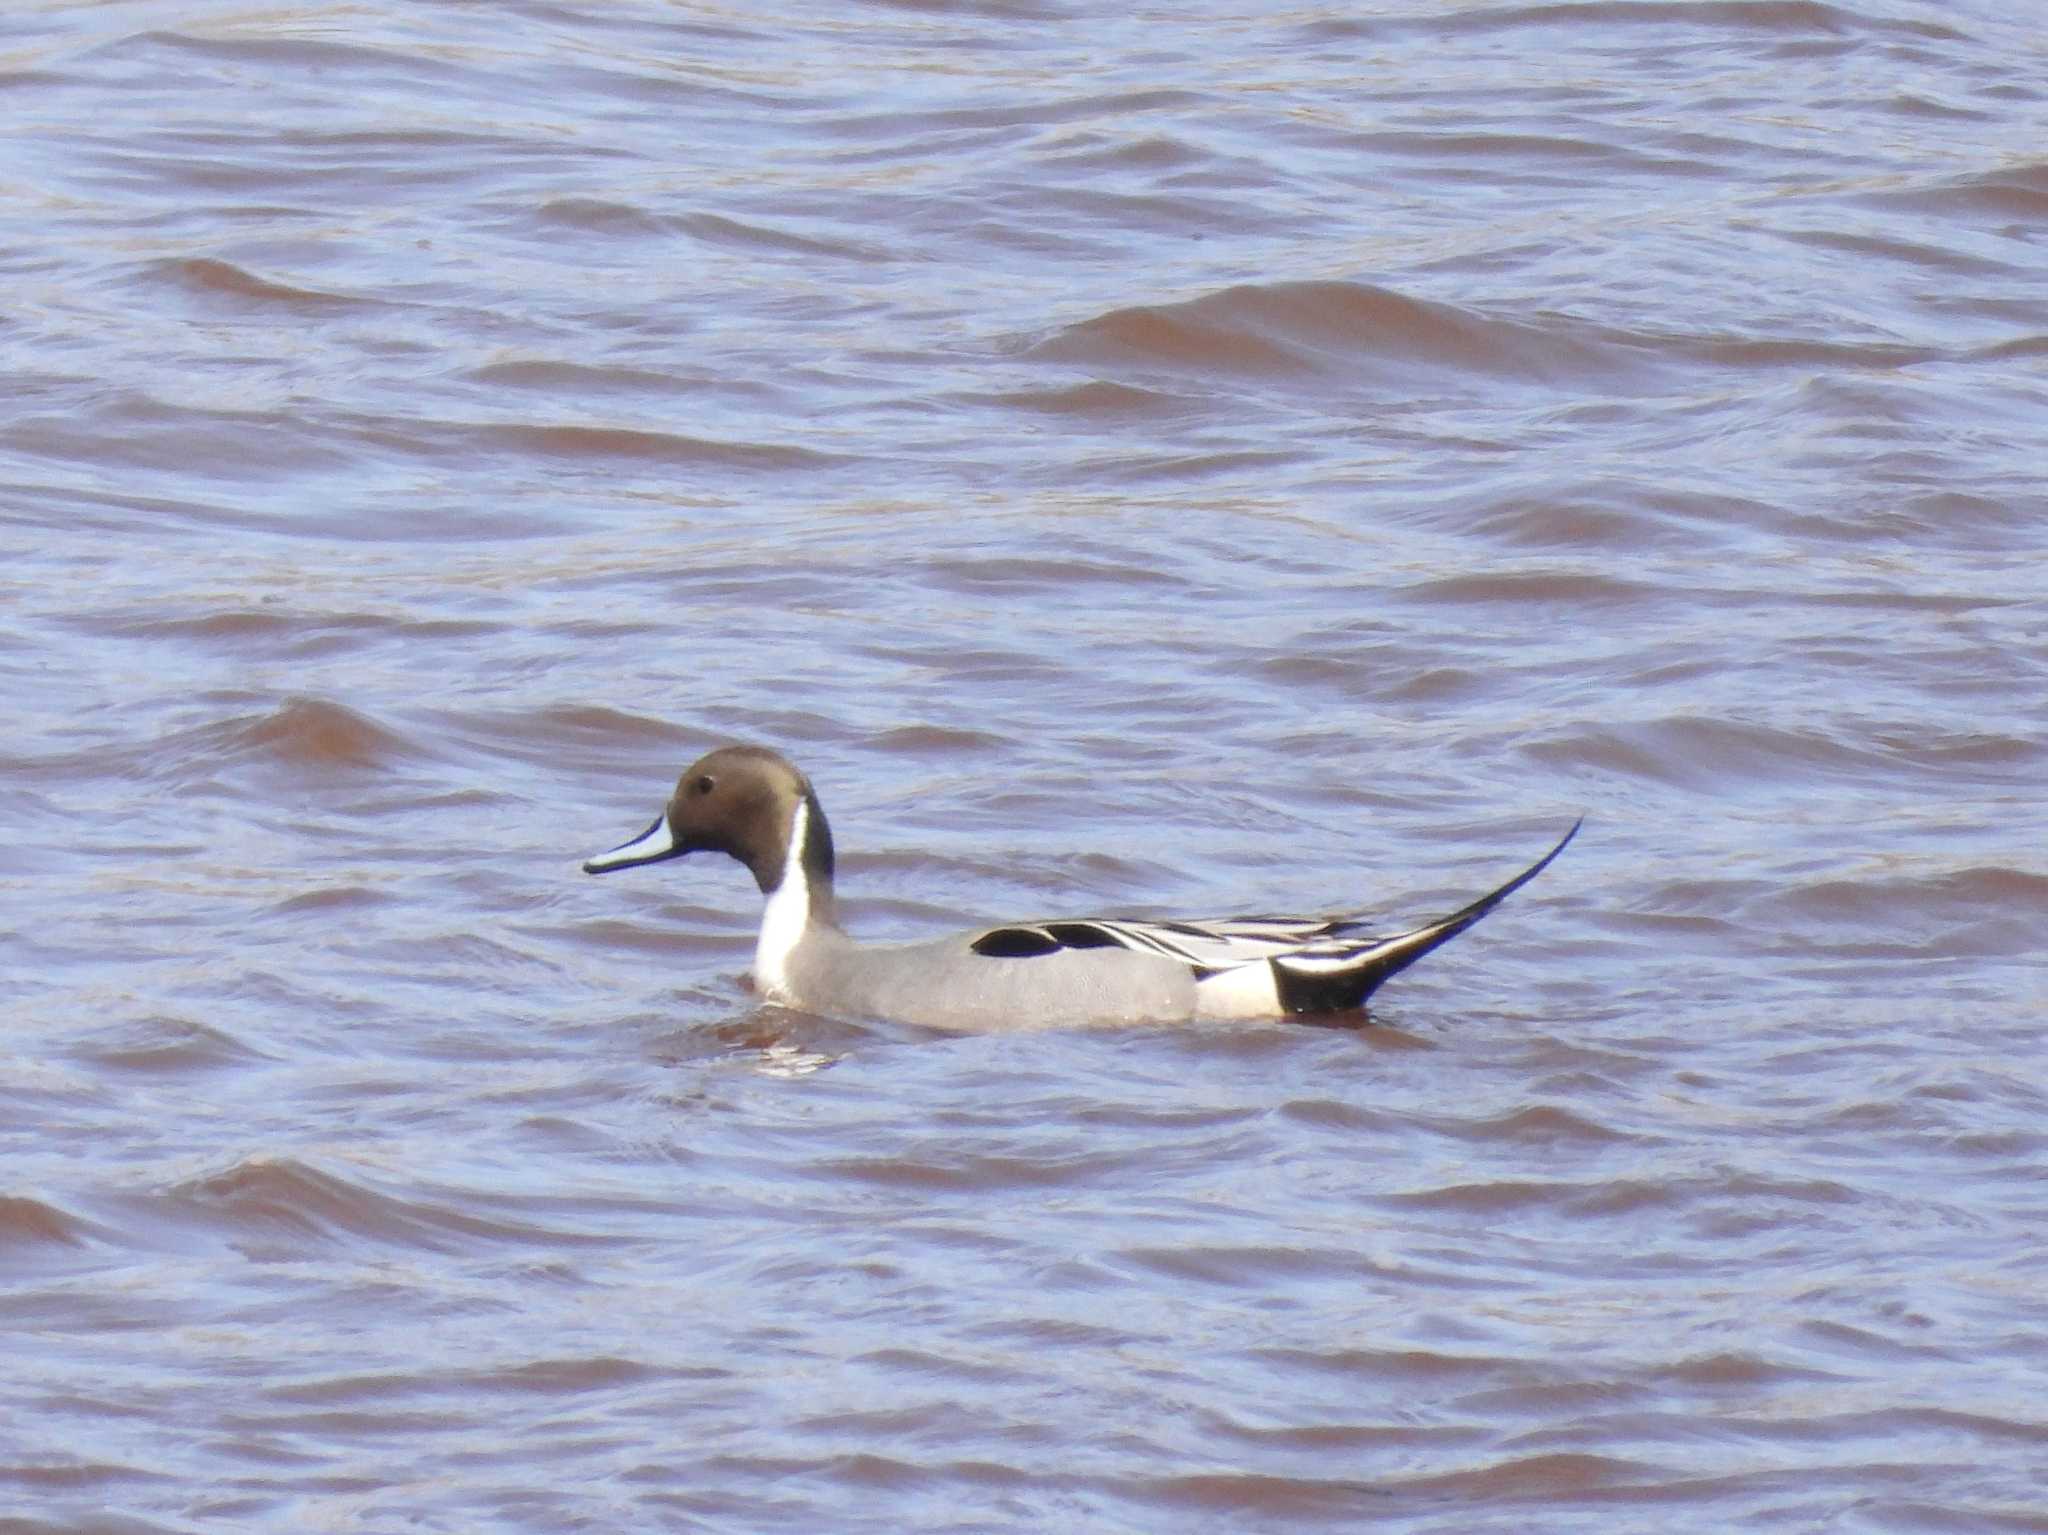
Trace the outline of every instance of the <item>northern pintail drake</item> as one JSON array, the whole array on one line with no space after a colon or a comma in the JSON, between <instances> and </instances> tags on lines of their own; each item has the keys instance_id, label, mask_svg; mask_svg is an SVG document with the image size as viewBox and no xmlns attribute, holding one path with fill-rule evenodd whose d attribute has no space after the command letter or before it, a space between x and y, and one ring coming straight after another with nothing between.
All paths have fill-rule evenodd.
<instances>
[{"instance_id":1,"label":"northern pintail drake","mask_svg":"<svg viewBox=\"0 0 2048 1535\"><path fill-rule=\"evenodd\" d=\"M722 852L748 867L766 899L753 972L762 999L819 1014L868 1017L936 1028L998 1030L1110 1022L1269 1018L1359 1010L1383 981L1476 922L1547 866L1578 831L1578 821L1541 860L1505 884L1447 917L1390 937L1372 937L1358 914L1321 918L1252 917L1213 921L1153 921L1093 918L1008 923L932 940L884 945L856 943L835 920L834 839L808 778L782 755L756 745L715 749L685 770L664 810L641 836L584 862L585 872L599 874L701 852Z\"/></svg>"}]
</instances>

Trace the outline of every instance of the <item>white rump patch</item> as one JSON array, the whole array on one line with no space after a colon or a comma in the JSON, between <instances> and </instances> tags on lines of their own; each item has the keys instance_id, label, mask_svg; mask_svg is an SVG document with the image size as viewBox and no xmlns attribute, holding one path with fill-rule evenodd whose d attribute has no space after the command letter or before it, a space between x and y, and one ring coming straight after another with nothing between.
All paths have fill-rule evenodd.
<instances>
[{"instance_id":1,"label":"white rump patch","mask_svg":"<svg viewBox=\"0 0 2048 1535\"><path fill-rule=\"evenodd\" d=\"M1196 987L1196 1016L1204 1018L1229 1019L1275 1018L1283 1014L1273 968L1269 961L1260 960L1226 969L1198 980Z\"/></svg>"}]
</instances>

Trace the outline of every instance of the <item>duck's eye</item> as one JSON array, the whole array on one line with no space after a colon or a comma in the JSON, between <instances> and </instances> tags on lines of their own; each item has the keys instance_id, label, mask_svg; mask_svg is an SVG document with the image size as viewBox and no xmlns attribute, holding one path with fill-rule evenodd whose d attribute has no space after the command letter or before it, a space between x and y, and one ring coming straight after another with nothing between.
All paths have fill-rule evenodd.
<instances>
[{"instance_id":1,"label":"duck's eye","mask_svg":"<svg viewBox=\"0 0 2048 1535\"><path fill-rule=\"evenodd\" d=\"M698 777L692 785L692 791L699 796L709 794L715 788L715 781L711 775L706 774Z\"/></svg>"}]
</instances>

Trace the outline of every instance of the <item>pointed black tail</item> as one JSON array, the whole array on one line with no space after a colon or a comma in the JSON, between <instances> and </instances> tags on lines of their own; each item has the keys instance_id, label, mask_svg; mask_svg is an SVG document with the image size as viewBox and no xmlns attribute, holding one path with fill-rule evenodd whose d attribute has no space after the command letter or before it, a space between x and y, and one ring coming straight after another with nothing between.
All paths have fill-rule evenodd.
<instances>
[{"instance_id":1,"label":"pointed black tail","mask_svg":"<svg viewBox=\"0 0 2048 1535\"><path fill-rule=\"evenodd\" d=\"M1360 1008L1383 982L1482 919L1511 894L1541 873L1569 844L1584 822L1581 816L1550 851L1522 873L1447 917L1385 940L1357 954L1338 958L1275 959L1271 961L1280 1003L1291 1014L1343 1011Z\"/></svg>"}]
</instances>

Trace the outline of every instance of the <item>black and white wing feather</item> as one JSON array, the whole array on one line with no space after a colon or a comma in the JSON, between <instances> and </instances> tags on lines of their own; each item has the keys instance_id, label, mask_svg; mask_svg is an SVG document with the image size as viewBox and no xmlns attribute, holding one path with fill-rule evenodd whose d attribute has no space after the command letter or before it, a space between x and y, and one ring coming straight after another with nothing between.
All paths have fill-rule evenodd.
<instances>
[{"instance_id":1,"label":"black and white wing feather","mask_svg":"<svg viewBox=\"0 0 2048 1535\"><path fill-rule=\"evenodd\" d=\"M996 927L979 934L970 945L975 953L994 958L1030 958L1072 950L1114 947L1186 963L1200 983L1241 981L1231 975L1253 965L1270 970L1271 995L1283 1012L1300 1013L1356 1009L1381 982L1474 924L1547 867L1570 842L1582 823L1577 821L1544 857L1508 882L1449 916L1388 938L1373 936L1362 913L1316 918L1257 916L1201 921L1155 921L1113 918L1060 920Z\"/></svg>"},{"instance_id":2,"label":"black and white wing feather","mask_svg":"<svg viewBox=\"0 0 2048 1535\"><path fill-rule=\"evenodd\" d=\"M1030 957L1066 950L1115 947L1181 961L1199 972L1215 971L1297 952L1342 930L1353 918L1318 919L1247 917L1208 921L1161 921L1119 918L1072 919L1002 926L979 935L973 943L974 952L993 957Z\"/></svg>"}]
</instances>

